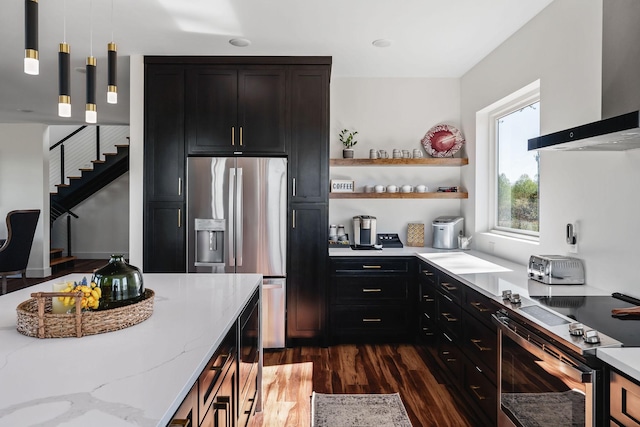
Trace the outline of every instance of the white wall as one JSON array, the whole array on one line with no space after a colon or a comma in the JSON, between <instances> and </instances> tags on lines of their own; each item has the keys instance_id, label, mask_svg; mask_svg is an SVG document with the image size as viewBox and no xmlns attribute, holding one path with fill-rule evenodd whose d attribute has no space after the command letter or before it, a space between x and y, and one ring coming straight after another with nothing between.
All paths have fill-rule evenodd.
<instances>
[{"instance_id":1,"label":"white wall","mask_svg":"<svg viewBox=\"0 0 640 427\"><path fill-rule=\"evenodd\" d=\"M537 79L541 85L541 133L547 133L600 119L602 35L602 1L556 0L523 28L461 78L461 110L463 131L470 142L467 146L471 165L462 170L463 183L471 189L472 197L462 203L465 218L483 218L482 206L488 190L483 187L484 165L487 159L487 140L483 132L476 133L476 112ZM635 195L633 183L640 181L640 153L636 151L614 153L556 152L542 152L540 164L540 245L525 244L493 235L476 235L475 248L525 264L530 254L560 254L577 256L585 261L588 284L602 288L640 296L640 284L636 283L640 267L636 259L637 249L635 241L640 234L640 202ZM565 227L568 222L577 222L578 254L570 254L565 239ZM485 231L484 224L467 222L477 233Z\"/></svg>"},{"instance_id":2,"label":"white wall","mask_svg":"<svg viewBox=\"0 0 640 427\"><path fill-rule=\"evenodd\" d=\"M122 254L128 259L129 251L129 173L125 173L86 200L71 209L79 218L71 218L71 237L72 255L80 259L109 259L111 254ZM51 247L66 249L63 255L67 255L67 216L63 215L55 221L51 233Z\"/></svg>"},{"instance_id":3,"label":"white wall","mask_svg":"<svg viewBox=\"0 0 640 427\"><path fill-rule=\"evenodd\" d=\"M27 277L44 277L50 274L49 263L49 193L44 191L49 185L48 157L49 135L46 125L36 124L0 124L0 216L2 223L0 227L0 238L7 238L7 233L5 219L8 212L12 210L23 209L39 209L41 212L30 255L27 271Z\"/></svg>"},{"instance_id":4,"label":"white wall","mask_svg":"<svg viewBox=\"0 0 640 427\"><path fill-rule=\"evenodd\" d=\"M132 55L130 59L130 125L129 176L130 183L129 190L129 263L141 269L143 268L143 203L144 199L143 176L144 146L144 68L143 55Z\"/></svg>"},{"instance_id":5,"label":"white wall","mask_svg":"<svg viewBox=\"0 0 640 427\"><path fill-rule=\"evenodd\" d=\"M432 126L443 123L460 128L460 79L414 78L334 78L331 83L330 158L342 158L342 147L337 136L342 128L348 128L359 132L357 136L358 143L354 148L356 158L369 157L369 149L386 149L391 157L392 148L409 149L420 148L426 156L420 141ZM377 216L377 230L382 233L398 233L402 241L406 244L407 223L412 222L425 222L425 246L431 246L431 221L440 215L460 214L460 200L413 199L330 199L329 224L344 224L347 232L352 236L352 216L362 214ZM460 185L460 167L416 167L400 166L368 167L331 167L330 178L355 180L357 192L366 184L427 185L432 191L434 187Z\"/></svg>"}]
</instances>

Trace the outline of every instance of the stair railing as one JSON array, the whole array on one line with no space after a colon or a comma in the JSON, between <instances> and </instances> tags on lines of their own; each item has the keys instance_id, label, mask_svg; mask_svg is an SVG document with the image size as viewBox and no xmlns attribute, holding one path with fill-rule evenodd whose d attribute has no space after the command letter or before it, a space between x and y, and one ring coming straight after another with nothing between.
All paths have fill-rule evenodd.
<instances>
[{"instance_id":1,"label":"stair railing","mask_svg":"<svg viewBox=\"0 0 640 427\"><path fill-rule=\"evenodd\" d=\"M67 250L67 256L72 256L72 248L71 241L72 243L71 234L71 218L79 219L79 217L77 214L55 202L52 202L50 209L56 211L56 217L60 216L65 213L67 214L66 230Z\"/></svg>"}]
</instances>

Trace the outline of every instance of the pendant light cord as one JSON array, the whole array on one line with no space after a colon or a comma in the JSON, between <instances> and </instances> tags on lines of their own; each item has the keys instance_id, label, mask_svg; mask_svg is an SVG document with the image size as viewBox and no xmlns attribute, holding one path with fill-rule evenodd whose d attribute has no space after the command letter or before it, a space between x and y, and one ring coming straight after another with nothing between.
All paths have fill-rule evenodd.
<instances>
[{"instance_id":1,"label":"pendant light cord","mask_svg":"<svg viewBox=\"0 0 640 427\"><path fill-rule=\"evenodd\" d=\"M114 9L113 4L114 6L114 2L115 1L111 0L111 39L113 43L114 37L114 30L113 21Z\"/></svg>"},{"instance_id":2,"label":"pendant light cord","mask_svg":"<svg viewBox=\"0 0 640 427\"><path fill-rule=\"evenodd\" d=\"M90 56L93 56L93 50L92 52L93 44L93 33L92 20L93 0L91 0L90 3Z\"/></svg>"},{"instance_id":3,"label":"pendant light cord","mask_svg":"<svg viewBox=\"0 0 640 427\"><path fill-rule=\"evenodd\" d=\"M63 0L63 43L67 44L66 43L66 0Z\"/></svg>"}]
</instances>

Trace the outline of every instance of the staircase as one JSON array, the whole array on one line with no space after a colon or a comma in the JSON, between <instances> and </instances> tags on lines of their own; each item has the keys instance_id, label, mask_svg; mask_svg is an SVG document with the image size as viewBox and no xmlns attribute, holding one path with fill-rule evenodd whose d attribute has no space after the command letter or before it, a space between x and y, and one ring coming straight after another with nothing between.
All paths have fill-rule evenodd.
<instances>
[{"instance_id":1,"label":"staircase","mask_svg":"<svg viewBox=\"0 0 640 427\"><path fill-rule=\"evenodd\" d=\"M62 182L55 185L57 192L50 192L50 223L52 227L55 220L67 213L67 240L68 252L65 257L63 248L50 248L50 264L53 273L72 266L76 258L71 251L71 218L79 218L71 211L75 206L84 201L129 170L129 144L120 144L111 145L116 152L106 153L100 153L100 131L99 126L96 130L96 144L97 150L95 157L99 159L90 161L92 167L86 167L78 169L79 175L64 177L65 150L62 144L60 155ZM56 147L83 130L84 127L74 132L56 144L52 148ZM71 152L66 156L73 157L75 152ZM105 160L100 160L102 156Z\"/></svg>"}]
</instances>

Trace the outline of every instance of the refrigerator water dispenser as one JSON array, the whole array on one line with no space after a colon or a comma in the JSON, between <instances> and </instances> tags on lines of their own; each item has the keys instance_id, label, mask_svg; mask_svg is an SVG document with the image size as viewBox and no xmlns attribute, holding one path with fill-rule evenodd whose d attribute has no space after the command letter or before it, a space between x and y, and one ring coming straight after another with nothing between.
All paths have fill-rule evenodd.
<instances>
[{"instance_id":1,"label":"refrigerator water dispenser","mask_svg":"<svg viewBox=\"0 0 640 427\"><path fill-rule=\"evenodd\" d=\"M225 219L209 219L195 218L195 266L219 266L224 265L224 257Z\"/></svg>"}]
</instances>

